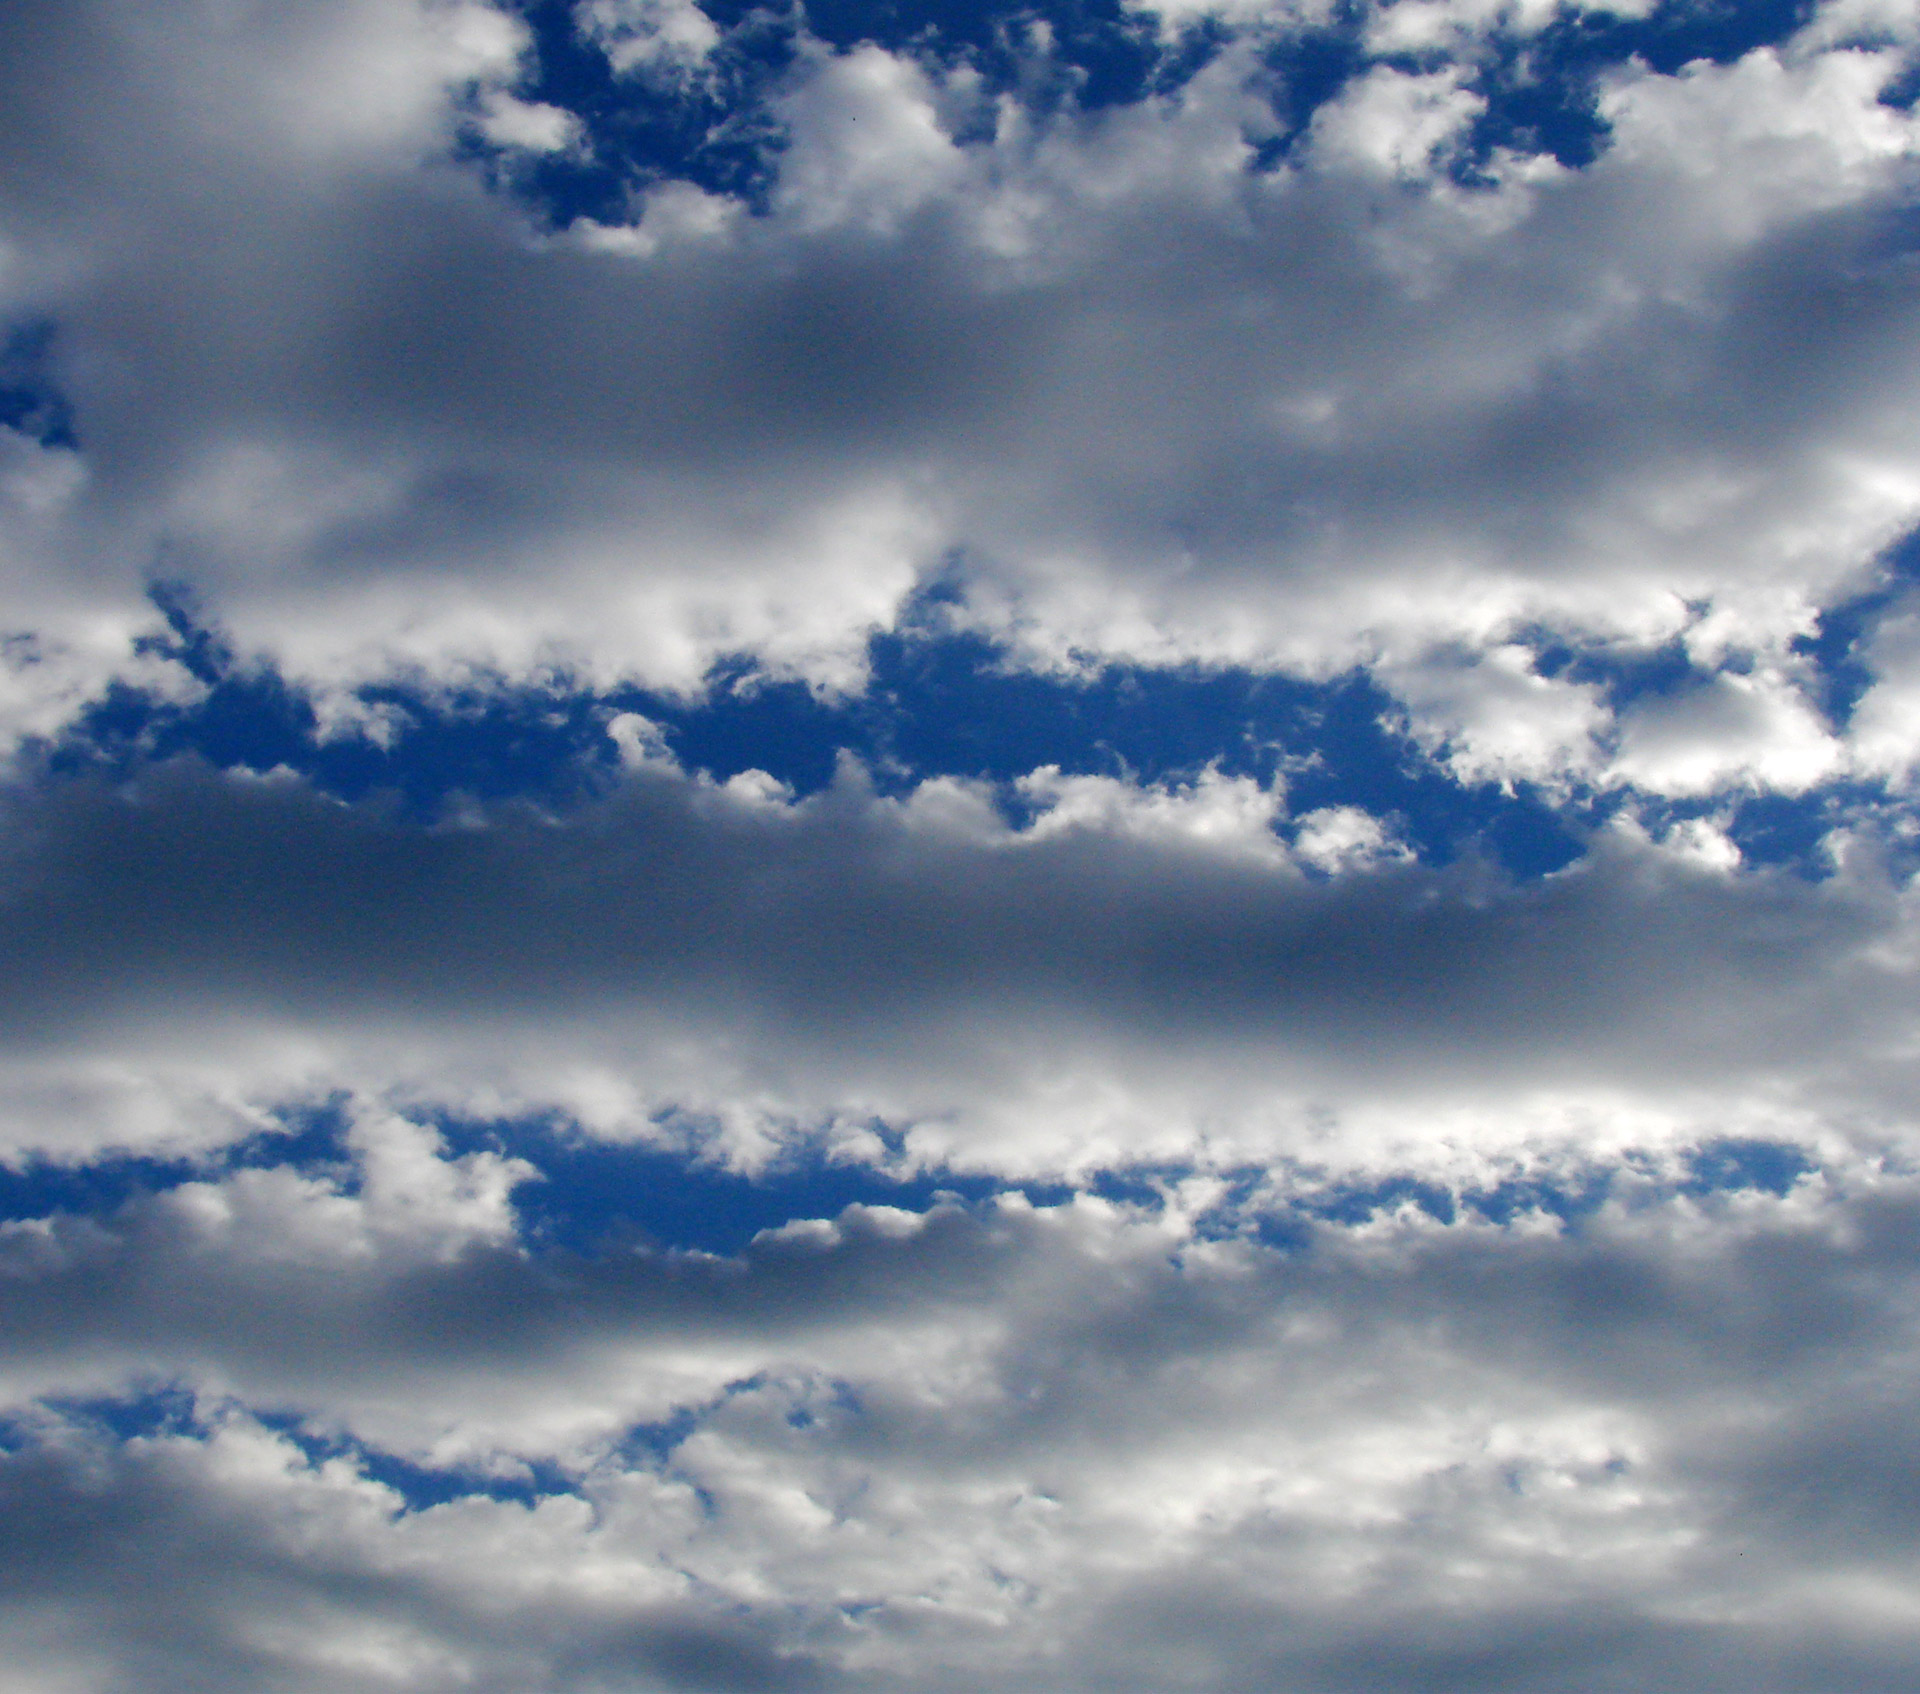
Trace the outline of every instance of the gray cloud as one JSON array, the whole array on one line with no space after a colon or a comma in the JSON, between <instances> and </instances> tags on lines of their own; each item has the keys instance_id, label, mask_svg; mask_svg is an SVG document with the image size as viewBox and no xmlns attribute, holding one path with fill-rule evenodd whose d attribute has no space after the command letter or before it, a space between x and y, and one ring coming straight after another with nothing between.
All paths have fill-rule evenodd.
<instances>
[{"instance_id":1,"label":"gray cloud","mask_svg":"<svg viewBox=\"0 0 1920 1694\"><path fill-rule=\"evenodd\" d=\"M1827 880L1742 868L1714 824L1605 830L1570 869L1529 883L1397 857L1376 819L1326 815L1289 850L1282 795L1208 773L1183 790L1035 772L1021 831L962 783L878 798L853 768L813 800L688 777L626 721L623 773L571 810L475 805L432 828L271 775L167 765L109 784L22 764L0 795L0 1153L66 1159L229 1145L331 1101L347 1126L342 1163L224 1168L120 1205L0 1224L0 1690L1223 1689L1878 1689L1912 1680L1913 898L1889 834L1835 832ZM1870 633L1858 743L1821 718L1800 634L1916 520L1910 114L1878 102L1902 49L1844 49L1841 7L1733 65L1618 69L1601 90L1611 146L1584 171L1498 155L1474 188L1448 169L1472 102L1453 70L1375 67L1324 108L1288 163L1251 172L1246 147L1274 124L1250 79L1279 16L1255 17L1182 92L1098 113L985 112L965 74L808 43L773 101L787 136L762 214L669 183L619 227L548 231L454 156L455 107L471 92L497 133L566 146L566 127L509 105L525 37L490 5L20 4L0 14L0 314L48 324L80 449L0 435L1 729L48 735L113 680L190 695L194 681L137 642L162 576L351 727L353 686L400 676L422 691L528 680L695 688L715 657L857 688L866 639L936 575L1020 663L1201 659L1310 672L1367 664L1456 772L1710 796L1912 764L1903 606ZM737 1255L540 1249L514 1210L538 1174L503 1152L453 1151L432 1126L444 1115L640 1142L753 1170L792 1157L1020 1177L1127 1167L1159 1184L1158 1205L999 1199L795 1220ZM1313 1199L1406 1176L1464 1191L1602 1176L1610 1198L1584 1217L1314 1219ZM1673 639L1710 684L1613 711L1596 686L1532 668L1543 634L1632 648ZM1702 1142L1790 1142L1809 1167L1783 1194L1683 1180ZM1421 14L1477 50L1469 5ZM455 1480L431 1506L379 1478Z\"/></svg>"},{"instance_id":2,"label":"gray cloud","mask_svg":"<svg viewBox=\"0 0 1920 1694\"><path fill-rule=\"evenodd\" d=\"M1897 1485L1912 1369L1913 1194L1887 1182L1691 1203L1645 1189L1571 1233L1402 1221L1355 1231L1325 1227L1293 1251L1187 1238L1166 1216L1100 1206L938 1212L919 1225L879 1212L759 1244L741 1263L540 1259L487 1246L424 1268L398 1243L369 1259L336 1232L333 1269L298 1280L274 1270L281 1243L207 1220L190 1240L157 1201L119 1221L92 1274L174 1291L125 1332L103 1379L103 1329L62 1267L14 1279L9 1357L41 1356L42 1392L162 1372L206 1389L199 1429L104 1445L80 1418L43 1414L5 1462L20 1579L7 1586L22 1640L65 1638L61 1608L86 1606L93 1652L128 1684L170 1642L182 1685L358 1687L385 1668L406 1686L594 1688L649 1675L674 1686L1113 1686L1626 1687L1653 1673L1692 1687L1890 1686L1911 1626L1877 1598L1904 1567L1913 1525ZM312 1462L221 1396L235 1392L418 1454L563 1455L581 1490L527 1506L477 1496L409 1513L347 1461ZM656 1417L660 1382L688 1415L657 1447L624 1445L629 1421ZM330 1308L333 1351L304 1312Z\"/></svg>"},{"instance_id":3,"label":"gray cloud","mask_svg":"<svg viewBox=\"0 0 1920 1694\"><path fill-rule=\"evenodd\" d=\"M202 1059L260 1107L328 1086L563 1106L592 1121L577 1080L589 1071L628 1096L606 1127L757 1096L796 1127L863 1112L926 1125L926 1156L1013 1170L1069 1168L1087 1157L1088 1125L1047 1080L1080 1075L1111 1121L1092 1141L1116 1157L1275 1156L1367 1163L1367 1115L1400 1120L1389 1139L1474 1157L1614 1133L1595 1121L1640 1109L1650 1141L1770 1124L1795 1138L1854 1127L1902 1136L1906 899L1861 847L1848 873L1816 885L1782 874L1731 873L1622 833L1557 878L1516 886L1471 863L1446 872L1398 864L1316 881L1291 866L1247 785L1205 783L1183 796L1095 781L1104 814L1077 815L1065 799L1019 834L961 791L936 784L905 803L876 799L854 773L816 800L791 805L649 767L564 820L514 806L429 830L318 796L291 778L222 777L182 764L118 790L78 780L12 796L0 899L16 1147L49 1134L33 1092L116 1065L136 1075Z\"/></svg>"},{"instance_id":4,"label":"gray cloud","mask_svg":"<svg viewBox=\"0 0 1920 1694\"><path fill-rule=\"evenodd\" d=\"M1835 49L1823 20L1786 50L1671 77L1621 69L1604 96L1615 142L1588 170L1498 160L1489 186L1464 190L1441 167L1464 106L1450 78L1377 69L1322 111L1298 161L1250 174L1242 135L1272 127L1233 48L1176 99L1047 124L1005 113L993 143L949 139L968 90L878 50L808 55L777 103L790 140L765 217L676 188L628 230L545 238L448 162L448 89L512 76L514 30L487 9L319 8L272 22L238 7L189 37L106 0L92 9L16 7L10 108L17 110L0 224L21 256L14 304L59 321L90 474L26 573L32 605L71 642L106 591L131 629L148 573L187 577L240 636L318 684L547 670L693 686L712 657L738 651L844 685L857 682L862 642L920 581L960 560L972 614L1044 662L1074 653L1234 660L1306 670L1381 661L1385 678L1453 653L1455 696L1491 686L1473 659L1531 627L1656 642L1689 628L1689 605L1716 613L1692 644L1710 669L1733 657L1793 704L1806 681L1787 644L1914 519L1910 271L1897 254L1912 146L1906 117L1875 99L1896 58ZM1491 743L1481 760L1538 773L1605 768L1605 749L1578 735L1542 747ZM1472 751L1481 717L1414 694L1426 728ZM1739 735L1712 780L1783 780Z\"/></svg>"}]
</instances>

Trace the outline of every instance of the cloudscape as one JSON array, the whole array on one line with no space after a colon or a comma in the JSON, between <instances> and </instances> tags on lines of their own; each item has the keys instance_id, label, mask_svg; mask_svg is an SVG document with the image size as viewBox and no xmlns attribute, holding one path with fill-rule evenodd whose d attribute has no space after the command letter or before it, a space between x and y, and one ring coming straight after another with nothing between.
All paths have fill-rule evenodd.
<instances>
[{"instance_id":1,"label":"cloudscape","mask_svg":"<svg viewBox=\"0 0 1920 1694\"><path fill-rule=\"evenodd\" d=\"M1920 1667L1920 17L1914 0L792 0L10 0L0 38L0 1694L1096 1694L1911 1690Z\"/></svg>"}]
</instances>

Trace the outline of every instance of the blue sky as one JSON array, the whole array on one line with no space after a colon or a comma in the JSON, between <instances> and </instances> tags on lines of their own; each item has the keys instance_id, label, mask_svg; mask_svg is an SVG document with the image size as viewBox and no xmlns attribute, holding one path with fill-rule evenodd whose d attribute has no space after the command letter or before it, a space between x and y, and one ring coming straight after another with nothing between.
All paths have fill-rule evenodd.
<instances>
[{"instance_id":1,"label":"blue sky","mask_svg":"<svg viewBox=\"0 0 1920 1694\"><path fill-rule=\"evenodd\" d=\"M1175 1691L1903 1689L1912 1684L1915 1121L1920 722L1920 297L1914 286L1920 15L1910 0L1097 0L1054 6L605 0L16 1L0 19L0 1417L0 1691Z\"/></svg>"}]
</instances>

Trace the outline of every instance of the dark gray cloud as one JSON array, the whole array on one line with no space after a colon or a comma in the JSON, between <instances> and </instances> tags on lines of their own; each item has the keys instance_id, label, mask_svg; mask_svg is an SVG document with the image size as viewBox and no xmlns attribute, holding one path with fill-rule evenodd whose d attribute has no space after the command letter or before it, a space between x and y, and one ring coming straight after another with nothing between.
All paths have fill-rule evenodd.
<instances>
[{"instance_id":1,"label":"dark gray cloud","mask_svg":"<svg viewBox=\"0 0 1920 1694\"><path fill-rule=\"evenodd\" d=\"M1773 1116L1793 1136L1869 1125L1903 1075L1905 897L1861 848L1849 873L1824 882L1727 871L1623 833L1602 840L1577 868L1522 886L1472 863L1440 871L1398 864L1316 881L1290 864L1248 785L1206 782L1183 796L1090 780L1105 813L1078 815L1064 799L1022 834L952 787L931 786L906 803L877 799L854 773L815 800L791 805L650 766L565 818L512 805L430 829L322 797L292 778L231 777L180 764L120 788L74 780L11 797L1 886L0 977L21 1144L48 1133L43 1112L18 1104L50 1078L205 1060L261 1108L321 1086L422 1090L455 1105L488 1082L525 1101L575 1106L568 1074L591 1069L630 1091L628 1128L665 1106L712 1111L730 1087L801 1124L864 1110L909 1123L942 1114L952 1157L1012 1169L1064 1169L1087 1157L1072 1099L1048 1102L1048 1076L1079 1076L1110 1099L1116 1148L1190 1158L1213 1116L1219 1155L1368 1160L1341 1120L1427 1109L1434 1121L1400 1139L1500 1155L1582 1132L1567 1113L1681 1103L1679 1119L1647 1133L1732 1133ZM309 1080L286 1056L303 1043L322 1069ZM986 1122L1024 1118L1010 1141Z\"/></svg>"},{"instance_id":2,"label":"dark gray cloud","mask_svg":"<svg viewBox=\"0 0 1920 1694\"><path fill-rule=\"evenodd\" d=\"M404 1686L427 1690L537 1688L575 1693L635 1684L671 1690L806 1690L824 1686L818 1665L782 1642L778 1625L695 1602L622 1607L614 1619L589 1606L516 1607L508 1614L466 1601L423 1575L382 1572L353 1547L298 1544L270 1514L277 1501L251 1502L164 1440L137 1451L42 1450L0 1461L0 1515L7 1523L6 1601L29 1675L70 1676L77 1667L99 1689L220 1690L267 1686L326 1694ZM65 1652L43 1656L42 1643L54 1632L92 1642L80 1667Z\"/></svg>"}]
</instances>

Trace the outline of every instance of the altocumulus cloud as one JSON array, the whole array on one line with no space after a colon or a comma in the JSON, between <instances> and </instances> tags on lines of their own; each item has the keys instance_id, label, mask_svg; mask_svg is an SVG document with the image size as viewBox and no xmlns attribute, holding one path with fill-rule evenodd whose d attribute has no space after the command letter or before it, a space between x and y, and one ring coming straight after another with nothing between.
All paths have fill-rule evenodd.
<instances>
[{"instance_id":1,"label":"altocumulus cloud","mask_svg":"<svg viewBox=\"0 0 1920 1694\"><path fill-rule=\"evenodd\" d=\"M17 0L0 22L0 1591L7 1690L1311 1690L1907 1689L1920 1656L1916 1310L1920 418L1915 279L1920 13L1906 0L1724 6L1693 0L750 8L685 0L338 0L330 5Z\"/></svg>"},{"instance_id":2,"label":"altocumulus cloud","mask_svg":"<svg viewBox=\"0 0 1920 1694\"><path fill-rule=\"evenodd\" d=\"M1274 830L1275 800L1245 779L1146 792L1117 779L1039 773L1023 791L1043 808L1015 829L980 791L939 779L887 800L853 772L804 802L739 776L724 786L645 766L562 819L511 806L426 828L328 799L291 776L231 778L177 765L118 786L72 780L15 798L4 865L6 1028L0 1061L16 1156L58 1148L69 1158L231 1137L248 1126L210 1102L324 1101L342 1086L466 1116L565 1114L602 1134L645 1140L665 1115L698 1121L714 1156L751 1166L809 1132L856 1157L1057 1179L1109 1163L1299 1161L1343 1174L1382 1167L1491 1183L1541 1150L1674 1144L1716 1134L1874 1147L1904 1144L1912 1042L1913 897L1869 848L1850 847L1836 875L1735 874L1694 847L1613 825L1575 867L1523 884L1475 862L1435 870L1393 857L1316 878Z\"/></svg>"}]
</instances>

